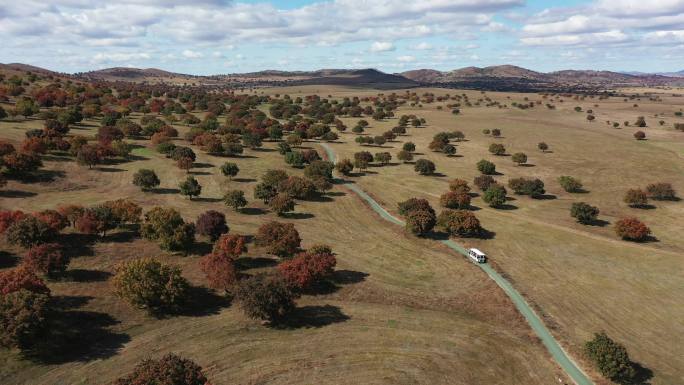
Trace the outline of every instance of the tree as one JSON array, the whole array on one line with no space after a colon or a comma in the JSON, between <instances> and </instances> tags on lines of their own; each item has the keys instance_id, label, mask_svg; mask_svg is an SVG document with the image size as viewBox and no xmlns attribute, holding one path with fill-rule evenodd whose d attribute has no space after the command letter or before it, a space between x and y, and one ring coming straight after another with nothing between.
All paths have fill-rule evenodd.
<instances>
[{"instance_id":1,"label":"tree","mask_svg":"<svg viewBox=\"0 0 684 385\"><path fill-rule=\"evenodd\" d=\"M187 250L194 242L195 228L192 223L185 223L179 212L171 208L155 207L145 214L145 218L140 231L144 239L160 241L160 248L168 250Z\"/></svg>"},{"instance_id":2,"label":"tree","mask_svg":"<svg viewBox=\"0 0 684 385\"><path fill-rule=\"evenodd\" d=\"M293 198L298 199L309 199L313 197L317 193L317 189L315 183L309 179L296 176L291 176L284 181L280 183L279 187L279 191L288 195Z\"/></svg>"},{"instance_id":3,"label":"tree","mask_svg":"<svg viewBox=\"0 0 684 385\"><path fill-rule=\"evenodd\" d=\"M293 211L295 207L295 201L291 198L289 194L285 193L279 193L270 200L268 204L270 209L274 212L279 216L283 216L285 213Z\"/></svg>"},{"instance_id":4,"label":"tree","mask_svg":"<svg viewBox=\"0 0 684 385\"><path fill-rule=\"evenodd\" d=\"M593 339L585 343L584 348L584 352L593 363L603 376L619 383L630 383L636 377L636 371L633 364L630 359L625 347L609 338L605 332L595 333Z\"/></svg>"},{"instance_id":5,"label":"tree","mask_svg":"<svg viewBox=\"0 0 684 385\"><path fill-rule=\"evenodd\" d=\"M166 385L210 385L200 366L188 359L183 358L173 353L170 353L157 360L153 359L145 359L139 363L131 373L114 381L111 385L141 385L145 384Z\"/></svg>"},{"instance_id":6,"label":"tree","mask_svg":"<svg viewBox=\"0 0 684 385\"><path fill-rule=\"evenodd\" d=\"M333 181L332 172L335 167L333 163L331 162L319 160L315 160L305 167L304 172L305 177L311 180L322 178L328 181Z\"/></svg>"},{"instance_id":7,"label":"tree","mask_svg":"<svg viewBox=\"0 0 684 385\"><path fill-rule=\"evenodd\" d=\"M10 244L17 245L27 248L47 242L55 236L56 232L44 222L33 216L25 216L13 223L6 229L6 236L7 240Z\"/></svg>"},{"instance_id":8,"label":"tree","mask_svg":"<svg viewBox=\"0 0 684 385\"><path fill-rule=\"evenodd\" d=\"M305 290L317 283L332 276L336 263L336 259L334 255L327 246L318 247L323 251L311 250L299 254L292 259L281 262L278 266L278 270L290 287L296 290Z\"/></svg>"},{"instance_id":9,"label":"tree","mask_svg":"<svg viewBox=\"0 0 684 385\"><path fill-rule=\"evenodd\" d=\"M479 221L472 212L465 210L455 210L447 209L442 211L437 219L437 224L452 236L458 236L467 237L478 236L482 233L482 229Z\"/></svg>"},{"instance_id":10,"label":"tree","mask_svg":"<svg viewBox=\"0 0 684 385\"><path fill-rule=\"evenodd\" d=\"M247 206L247 201L242 190L231 190L226 193L223 198L224 203L228 206L233 208L237 212L241 208Z\"/></svg>"},{"instance_id":11,"label":"tree","mask_svg":"<svg viewBox=\"0 0 684 385\"><path fill-rule=\"evenodd\" d=\"M255 242L256 245L267 249L268 253L281 257L287 257L293 255L300 248L301 239L294 225L290 223L284 223L273 221L264 224L258 229Z\"/></svg>"},{"instance_id":12,"label":"tree","mask_svg":"<svg viewBox=\"0 0 684 385\"><path fill-rule=\"evenodd\" d=\"M646 127L647 125L644 116L639 116L635 122L634 125L638 127Z\"/></svg>"},{"instance_id":13,"label":"tree","mask_svg":"<svg viewBox=\"0 0 684 385\"><path fill-rule=\"evenodd\" d=\"M178 146L172 151L171 156L171 158L175 161L177 161L182 158L188 158L192 160L194 162L196 159L196 155L192 149L188 147Z\"/></svg>"},{"instance_id":14,"label":"tree","mask_svg":"<svg viewBox=\"0 0 684 385\"><path fill-rule=\"evenodd\" d=\"M252 132L245 132L242 136L242 141L244 146L253 149L253 150L258 148L262 146L262 141L261 137L257 134Z\"/></svg>"},{"instance_id":15,"label":"tree","mask_svg":"<svg viewBox=\"0 0 684 385\"><path fill-rule=\"evenodd\" d=\"M25 349L29 348L39 341L41 333L45 328L47 319L49 312L49 297L46 295L22 289L4 295L0 295L0 346L11 348L16 348Z\"/></svg>"},{"instance_id":16,"label":"tree","mask_svg":"<svg viewBox=\"0 0 684 385\"><path fill-rule=\"evenodd\" d=\"M644 140L646 138L646 134L642 131L638 131L634 133L634 138L638 140Z\"/></svg>"},{"instance_id":17,"label":"tree","mask_svg":"<svg viewBox=\"0 0 684 385\"><path fill-rule=\"evenodd\" d=\"M571 205L570 215L574 218L576 218L579 223L586 224L591 224L596 220L599 213L599 209L584 202L576 202Z\"/></svg>"},{"instance_id":18,"label":"tree","mask_svg":"<svg viewBox=\"0 0 684 385\"><path fill-rule=\"evenodd\" d=\"M21 290L25 290L41 294L49 295L50 291L43 280L38 277L35 272L26 266L19 265L19 267L0 271L0 297L7 294Z\"/></svg>"},{"instance_id":19,"label":"tree","mask_svg":"<svg viewBox=\"0 0 684 385\"><path fill-rule=\"evenodd\" d=\"M629 217L621 219L615 223L615 228L616 234L625 240L636 241L643 241L647 240L651 233L651 230L643 223L637 219L633 217Z\"/></svg>"},{"instance_id":20,"label":"tree","mask_svg":"<svg viewBox=\"0 0 684 385\"><path fill-rule=\"evenodd\" d=\"M232 181L232 178L236 176L239 172L239 168L236 163L226 162L220 168L221 171L224 176L229 177Z\"/></svg>"},{"instance_id":21,"label":"tree","mask_svg":"<svg viewBox=\"0 0 684 385\"><path fill-rule=\"evenodd\" d=\"M335 166L336 170L341 174L347 176L349 176L353 170L354 166L350 159L345 158L338 162Z\"/></svg>"},{"instance_id":22,"label":"tree","mask_svg":"<svg viewBox=\"0 0 684 385\"><path fill-rule=\"evenodd\" d=\"M201 268L206 277L207 281L209 287L216 290L221 290L228 292L236 282L238 273L235 264L235 258L225 253L211 253L204 256L201 261Z\"/></svg>"},{"instance_id":23,"label":"tree","mask_svg":"<svg viewBox=\"0 0 684 385\"><path fill-rule=\"evenodd\" d=\"M410 152L411 153L415 151L416 147L414 143L410 142L407 142L403 144L402 149L404 151Z\"/></svg>"},{"instance_id":24,"label":"tree","mask_svg":"<svg viewBox=\"0 0 684 385\"><path fill-rule=\"evenodd\" d=\"M483 195L483 199L489 206L494 208L503 206L506 202L507 198L507 192L504 186L494 183L489 186L485 191Z\"/></svg>"},{"instance_id":25,"label":"tree","mask_svg":"<svg viewBox=\"0 0 684 385\"><path fill-rule=\"evenodd\" d=\"M448 156L452 156L456 154L457 150L457 149L454 145L448 144L446 144L446 145L442 147L442 152Z\"/></svg>"},{"instance_id":26,"label":"tree","mask_svg":"<svg viewBox=\"0 0 684 385\"><path fill-rule=\"evenodd\" d=\"M501 135L501 130L496 128L491 130L491 135L495 137L500 137Z\"/></svg>"},{"instance_id":27,"label":"tree","mask_svg":"<svg viewBox=\"0 0 684 385\"><path fill-rule=\"evenodd\" d=\"M405 216L411 211L420 210L429 210L427 211L433 210L427 200L422 198L409 198L408 200L404 201L398 203L398 210L400 215Z\"/></svg>"},{"instance_id":28,"label":"tree","mask_svg":"<svg viewBox=\"0 0 684 385\"><path fill-rule=\"evenodd\" d=\"M492 176L488 175L482 175L475 177L473 182L475 186L476 186L482 191L486 191L491 185L496 184L496 182Z\"/></svg>"},{"instance_id":29,"label":"tree","mask_svg":"<svg viewBox=\"0 0 684 385\"><path fill-rule=\"evenodd\" d=\"M111 211L113 219L117 226L120 226L126 224L138 224L142 213L142 209L139 205L132 201L124 199L116 199L118 200L105 202L104 206L108 207Z\"/></svg>"},{"instance_id":30,"label":"tree","mask_svg":"<svg viewBox=\"0 0 684 385\"><path fill-rule=\"evenodd\" d=\"M471 190L468 184L465 180L456 178L456 179L451 180L449 183L449 187L450 191L458 193L468 194Z\"/></svg>"},{"instance_id":31,"label":"tree","mask_svg":"<svg viewBox=\"0 0 684 385\"><path fill-rule=\"evenodd\" d=\"M220 235L228 232L229 228L226 223L225 215L224 214L214 210L209 210L199 216L196 222L196 229L198 234L209 237L212 241L216 241Z\"/></svg>"},{"instance_id":32,"label":"tree","mask_svg":"<svg viewBox=\"0 0 684 385\"><path fill-rule=\"evenodd\" d=\"M430 209L421 209L413 210L409 211L406 215L406 229L412 233L421 236L426 234L430 232L434 227L436 223L436 216L434 210Z\"/></svg>"},{"instance_id":33,"label":"tree","mask_svg":"<svg viewBox=\"0 0 684 385\"><path fill-rule=\"evenodd\" d=\"M78 164L83 165L87 165L90 169L94 166L103 162L104 158L102 151L95 145L88 145L88 144L81 147L78 151L76 156Z\"/></svg>"},{"instance_id":34,"label":"tree","mask_svg":"<svg viewBox=\"0 0 684 385\"><path fill-rule=\"evenodd\" d=\"M2 157L0 164L4 165L6 174L22 177L37 170L42 166L42 162L40 156L35 153L13 152Z\"/></svg>"},{"instance_id":35,"label":"tree","mask_svg":"<svg viewBox=\"0 0 684 385\"><path fill-rule=\"evenodd\" d=\"M52 229L56 232L60 232L70 224L67 218L56 210L45 210L32 214L41 221L45 223Z\"/></svg>"},{"instance_id":36,"label":"tree","mask_svg":"<svg viewBox=\"0 0 684 385\"><path fill-rule=\"evenodd\" d=\"M22 263L30 269L37 272L40 272L49 276L54 276L64 272L69 262L68 256L64 255L61 245L56 243L48 243L31 247L26 254Z\"/></svg>"},{"instance_id":37,"label":"tree","mask_svg":"<svg viewBox=\"0 0 684 385\"><path fill-rule=\"evenodd\" d=\"M492 175L496 173L496 168L495 164L489 161L482 159L477 164L477 169L483 174L488 175Z\"/></svg>"},{"instance_id":38,"label":"tree","mask_svg":"<svg viewBox=\"0 0 684 385\"><path fill-rule=\"evenodd\" d=\"M285 162L289 165L296 168L300 168L303 167L304 163L304 157L301 151L291 151L285 154Z\"/></svg>"},{"instance_id":39,"label":"tree","mask_svg":"<svg viewBox=\"0 0 684 385\"><path fill-rule=\"evenodd\" d=\"M133 175L133 185L140 187L142 191L148 191L151 189L160 185L160 181L158 177L154 171L149 169L140 169Z\"/></svg>"},{"instance_id":40,"label":"tree","mask_svg":"<svg viewBox=\"0 0 684 385\"><path fill-rule=\"evenodd\" d=\"M441 195L440 200L440 205L447 208L454 209L466 209L470 207L470 203L471 199L469 194L466 193L449 191Z\"/></svg>"},{"instance_id":41,"label":"tree","mask_svg":"<svg viewBox=\"0 0 684 385\"><path fill-rule=\"evenodd\" d=\"M491 143L489 147L489 152L495 155L499 156L504 155L506 151L504 145L499 143Z\"/></svg>"},{"instance_id":42,"label":"tree","mask_svg":"<svg viewBox=\"0 0 684 385\"><path fill-rule=\"evenodd\" d=\"M374 159L376 161L381 163L381 165L385 165L389 164L392 158L391 154L388 152L380 152L375 154Z\"/></svg>"},{"instance_id":43,"label":"tree","mask_svg":"<svg viewBox=\"0 0 684 385\"><path fill-rule=\"evenodd\" d=\"M527 163L527 155L519 152L520 153L514 153L512 156L512 161L520 165Z\"/></svg>"},{"instance_id":44,"label":"tree","mask_svg":"<svg viewBox=\"0 0 684 385\"><path fill-rule=\"evenodd\" d=\"M639 189L629 189L624 196L623 201L631 207L636 208L642 208L646 206L648 202L648 195L643 190Z\"/></svg>"},{"instance_id":45,"label":"tree","mask_svg":"<svg viewBox=\"0 0 684 385\"><path fill-rule=\"evenodd\" d=\"M370 152L364 151L360 151L362 152L356 152L354 155L354 167L364 170L367 168L369 163L374 161L373 160L373 156Z\"/></svg>"},{"instance_id":46,"label":"tree","mask_svg":"<svg viewBox=\"0 0 684 385\"><path fill-rule=\"evenodd\" d=\"M413 160L413 154L410 152L405 150L401 150L397 155L397 158L404 163L409 162Z\"/></svg>"},{"instance_id":47,"label":"tree","mask_svg":"<svg viewBox=\"0 0 684 385\"><path fill-rule=\"evenodd\" d=\"M189 283L182 277L180 267L166 264L154 259L136 259L124 262L117 267L113 281L115 289L115 293L118 297L127 301L135 307L146 309L152 313L172 311L178 311L186 300L188 295Z\"/></svg>"},{"instance_id":48,"label":"tree","mask_svg":"<svg viewBox=\"0 0 684 385\"><path fill-rule=\"evenodd\" d=\"M214 244L212 252L214 254L227 257L232 259L236 259L243 253L247 252L247 248L245 244L246 240L245 237L239 235L233 234L223 234Z\"/></svg>"},{"instance_id":49,"label":"tree","mask_svg":"<svg viewBox=\"0 0 684 385\"><path fill-rule=\"evenodd\" d=\"M539 151L540 149L544 154L549 148L549 146L544 142L539 142L537 147L538 147Z\"/></svg>"},{"instance_id":50,"label":"tree","mask_svg":"<svg viewBox=\"0 0 684 385\"><path fill-rule=\"evenodd\" d=\"M650 184L646 187L646 191L649 197L650 198L656 200L677 200L676 193L671 184L669 183L662 182L658 183L654 183Z\"/></svg>"},{"instance_id":51,"label":"tree","mask_svg":"<svg viewBox=\"0 0 684 385\"><path fill-rule=\"evenodd\" d=\"M558 180L561 186L566 192L573 193L581 192L583 186L580 180L569 176L561 176Z\"/></svg>"},{"instance_id":52,"label":"tree","mask_svg":"<svg viewBox=\"0 0 684 385\"><path fill-rule=\"evenodd\" d=\"M295 307L294 299L295 295L281 276L277 275L267 275L262 273L240 281L236 291L236 298L245 314L252 319L267 321L273 324L277 323L283 320Z\"/></svg>"},{"instance_id":53,"label":"tree","mask_svg":"<svg viewBox=\"0 0 684 385\"><path fill-rule=\"evenodd\" d=\"M509 180L508 185L516 194L523 195L528 195L534 198L540 197L545 193L544 184L540 179L535 179L515 178Z\"/></svg>"},{"instance_id":54,"label":"tree","mask_svg":"<svg viewBox=\"0 0 684 385\"><path fill-rule=\"evenodd\" d=\"M188 196L192 200L192 196L200 196L202 187L198 182L193 176L188 176L187 179L179 184L180 192L183 195Z\"/></svg>"},{"instance_id":55,"label":"tree","mask_svg":"<svg viewBox=\"0 0 684 385\"><path fill-rule=\"evenodd\" d=\"M417 160L414 166L414 170L420 174L421 175L430 175L434 173L436 169L435 165L432 161L425 159L421 159Z\"/></svg>"}]
</instances>

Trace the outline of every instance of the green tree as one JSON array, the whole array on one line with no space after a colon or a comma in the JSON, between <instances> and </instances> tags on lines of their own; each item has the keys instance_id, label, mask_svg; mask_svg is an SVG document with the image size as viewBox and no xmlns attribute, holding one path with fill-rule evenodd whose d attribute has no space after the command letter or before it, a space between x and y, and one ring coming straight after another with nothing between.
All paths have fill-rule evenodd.
<instances>
[{"instance_id":1,"label":"green tree","mask_svg":"<svg viewBox=\"0 0 684 385\"><path fill-rule=\"evenodd\" d=\"M229 177L232 181L232 178L236 176L239 172L240 170L237 164L230 162L225 162L220 168L221 171L224 176Z\"/></svg>"},{"instance_id":2,"label":"green tree","mask_svg":"<svg viewBox=\"0 0 684 385\"><path fill-rule=\"evenodd\" d=\"M520 165L527 163L527 155L523 153L519 152L520 153L514 153L512 156L512 161Z\"/></svg>"},{"instance_id":3,"label":"green tree","mask_svg":"<svg viewBox=\"0 0 684 385\"><path fill-rule=\"evenodd\" d=\"M300 168L303 167L304 163L304 157L301 151L291 151L285 154L285 162L289 165L296 168Z\"/></svg>"},{"instance_id":4,"label":"green tree","mask_svg":"<svg viewBox=\"0 0 684 385\"><path fill-rule=\"evenodd\" d=\"M120 298L139 308L145 309L152 313L172 311L178 311L188 298L189 283L182 276L180 267L173 265L164 264L154 259L136 259L124 262L117 267L113 281L116 295Z\"/></svg>"},{"instance_id":5,"label":"green tree","mask_svg":"<svg viewBox=\"0 0 684 385\"><path fill-rule=\"evenodd\" d=\"M335 166L338 172L343 175L347 176L351 174L352 170L353 172L354 165L351 160L345 158L338 162Z\"/></svg>"},{"instance_id":6,"label":"green tree","mask_svg":"<svg viewBox=\"0 0 684 385\"><path fill-rule=\"evenodd\" d=\"M160 182L159 178L153 170L147 169L140 169L133 175L133 185L140 187L142 191L148 191L153 188L159 186Z\"/></svg>"},{"instance_id":7,"label":"green tree","mask_svg":"<svg viewBox=\"0 0 684 385\"><path fill-rule=\"evenodd\" d=\"M267 275L262 273L240 281L236 291L235 296L241 308L247 316L253 319L267 321L275 324L282 321L295 307L295 295L284 280L280 275Z\"/></svg>"},{"instance_id":8,"label":"green tree","mask_svg":"<svg viewBox=\"0 0 684 385\"><path fill-rule=\"evenodd\" d=\"M636 377L636 371L633 364L630 359L625 347L611 339L604 331L600 333L595 333L593 339L585 343L584 351L587 356L601 373L605 377L620 383L630 383Z\"/></svg>"},{"instance_id":9,"label":"green tree","mask_svg":"<svg viewBox=\"0 0 684 385\"><path fill-rule=\"evenodd\" d=\"M489 147L489 152L495 155L503 155L507 152L503 144L497 143L491 143Z\"/></svg>"},{"instance_id":10,"label":"green tree","mask_svg":"<svg viewBox=\"0 0 684 385\"><path fill-rule=\"evenodd\" d=\"M435 165L432 161L425 159L421 159L417 160L414 166L414 170L420 174L421 175L430 175L434 173L436 169Z\"/></svg>"},{"instance_id":11,"label":"green tree","mask_svg":"<svg viewBox=\"0 0 684 385\"><path fill-rule=\"evenodd\" d=\"M409 162L413 160L413 154L410 152L405 150L401 150L397 155L397 158L404 163Z\"/></svg>"},{"instance_id":12,"label":"green tree","mask_svg":"<svg viewBox=\"0 0 684 385\"><path fill-rule=\"evenodd\" d=\"M200 196L202 187L198 182L193 176L188 176L187 179L179 184L180 192L183 195L188 196L192 200L192 196Z\"/></svg>"},{"instance_id":13,"label":"green tree","mask_svg":"<svg viewBox=\"0 0 684 385\"><path fill-rule=\"evenodd\" d=\"M566 192L573 193L581 192L583 187L583 186L580 180L570 176L562 176L557 180L561 186Z\"/></svg>"},{"instance_id":14,"label":"green tree","mask_svg":"<svg viewBox=\"0 0 684 385\"><path fill-rule=\"evenodd\" d=\"M242 190L231 190L226 193L223 198L224 203L228 206L233 208L237 212L243 207L247 206L247 201Z\"/></svg>"},{"instance_id":15,"label":"green tree","mask_svg":"<svg viewBox=\"0 0 684 385\"><path fill-rule=\"evenodd\" d=\"M416 148L415 144L411 142L407 142L403 144L402 149L403 150L409 152L414 152Z\"/></svg>"},{"instance_id":16,"label":"green tree","mask_svg":"<svg viewBox=\"0 0 684 385\"><path fill-rule=\"evenodd\" d=\"M496 173L496 167L494 163L483 159L477 163L477 169L483 174L488 175L492 175Z\"/></svg>"},{"instance_id":17,"label":"green tree","mask_svg":"<svg viewBox=\"0 0 684 385\"><path fill-rule=\"evenodd\" d=\"M506 202L507 192L504 186L494 183L486 189L483 195L483 199L489 206L494 208L503 206Z\"/></svg>"},{"instance_id":18,"label":"green tree","mask_svg":"<svg viewBox=\"0 0 684 385\"><path fill-rule=\"evenodd\" d=\"M56 234L55 230L49 226L49 225L33 216L29 215L15 221L6 230L6 237L9 244L21 246L25 248L29 248L47 242L55 236Z\"/></svg>"},{"instance_id":19,"label":"green tree","mask_svg":"<svg viewBox=\"0 0 684 385\"><path fill-rule=\"evenodd\" d=\"M577 221L583 224L589 224L595 221L599 213L599 209L584 202L574 202L571 207L570 214L572 217L577 219Z\"/></svg>"},{"instance_id":20,"label":"green tree","mask_svg":"<svg viewBox=\"0 0 684 385\"><path fill-rule=\"evenodd\" d=\"M539 150L543 152L546 152L549 148L548 144L544 142L539 142L537 147L538 147Z\"/></svg>"},{"instance_id":21,"label":"green tree","mask_svg":"<svg viewBox=\"0 0 684 385\"><path fill-rule=\"evenodd\" d=\"M0 295L0 346L11 348L29 349L40 340L42 332L46 329L49 312L49 295L34 292L24 289L20 290Z\"/></svg>"}]
</instances>

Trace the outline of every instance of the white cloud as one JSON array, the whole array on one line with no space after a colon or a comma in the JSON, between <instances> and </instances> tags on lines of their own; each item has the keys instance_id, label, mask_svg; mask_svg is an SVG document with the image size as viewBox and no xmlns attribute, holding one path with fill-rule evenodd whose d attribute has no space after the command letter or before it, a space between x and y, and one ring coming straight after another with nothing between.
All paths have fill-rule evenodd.
<instances>
[{"instance_id":1,"label":"white cloud","mask_svg":"<svg viewBox=\"0 0 684 385\"><path fill-rule=\"evenodd\" d=\"M121 62L125 62L141 60L146 60L151 59L151 55L146 53L99 53L93 56L92 61L95 63Z\"/></svg>"},{"instance_id":2,"label":"white cloud","mask_svg":"<svg viewBox=\"0 0 684 385\"><path fill-rule=\"evenodd\" d=\"M577 34L568 34L540 37L521 38L521 42L526 45L537 46L554 46L577 45L595 45L608 44L623 43L630 40L629 36L618 30L613 30L613 31L593 33Z\"/></svg>"},{"instance_id":3,"label":"white cloud","mask_svg":"<svg viewBox=\"0 0 684 385\"><path fill-rule=\"evenodd\" d=\"M430 50L434 47L432 45L426 42L422 42L418 44L413 46L412 48L418 50Z\"/></svg>"},{"instance_id":4,"label":"white cloud","mask_svg":"<svg viewBox=\"0 0 684 385\"><path fill-rule=\"evenodd\" d=\"M417 59L413 56L409 55L405 55L397 57L397 60L400 62L408 63L409 62L413 62Z\"/></svg>"},{"instance_id":5,"label":"white cloud","mask_svg":"<svg viewBox=\"0 0 684 385\"><path fill-rule=\"evenodd\" d=\"M392 42L383 42L377 41L371 44L370 51L373 52L384 52L393 51L396 49Z\"/></svg>"},{"instance_id":6,"label":"white cloud","mask_svg":"<svg viewBox=\"0 0 684 385\"><path fill-rule=\"evenodd\" d=\"M193 59L202 58L203 56L203 54L199 52L187 49L182 52L182 56L186 58Z\"/></svg>"}]
</instances>

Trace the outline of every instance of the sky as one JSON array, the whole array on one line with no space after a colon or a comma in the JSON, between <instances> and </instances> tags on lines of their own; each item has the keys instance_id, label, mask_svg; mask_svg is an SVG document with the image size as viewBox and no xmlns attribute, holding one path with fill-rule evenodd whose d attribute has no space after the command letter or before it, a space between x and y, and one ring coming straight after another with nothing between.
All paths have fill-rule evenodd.
<instances>
[{"instance_id":1,"label":"sky","mask_svg":"<svg viewBox=\"0 0 684 385\"><path fill-rule=\"evenodd\" d=\"M391 73L423 68L450 70L463 67L511 64L545 72L566 69L660 72L684 70L684 0L325 0L242 0L0 0L0 63L25 63L69 73L112 67L160 68L170 71L201 75L259 71L266 69L291 70L311 70L325 68L374 68Z\"/></svg>"}]
</instances>

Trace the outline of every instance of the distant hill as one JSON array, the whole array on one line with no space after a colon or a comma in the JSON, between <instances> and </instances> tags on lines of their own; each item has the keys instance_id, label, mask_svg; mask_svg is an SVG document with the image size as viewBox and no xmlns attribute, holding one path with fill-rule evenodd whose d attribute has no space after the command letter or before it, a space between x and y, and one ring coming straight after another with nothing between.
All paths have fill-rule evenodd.
<instances>
[{"instance_id":1,"label":"distant hill","mask_svg":"<svg viewBox=\"0 0 684 385\"><path fill-rule=\"evenodd\" d=\"M383 89L391 89L417 87L418 82L397 74L389 74L373 69L323 69L315 71L281 71L269 70L251 73L232 74L213 77L233 83L241 83L257 85L337 85L357 87L369 87Z\"/></svg>"}]
</instances>

